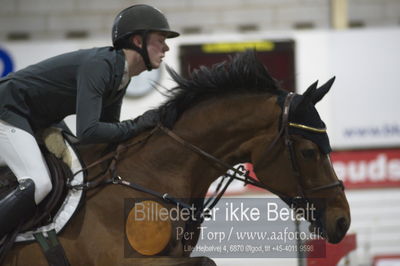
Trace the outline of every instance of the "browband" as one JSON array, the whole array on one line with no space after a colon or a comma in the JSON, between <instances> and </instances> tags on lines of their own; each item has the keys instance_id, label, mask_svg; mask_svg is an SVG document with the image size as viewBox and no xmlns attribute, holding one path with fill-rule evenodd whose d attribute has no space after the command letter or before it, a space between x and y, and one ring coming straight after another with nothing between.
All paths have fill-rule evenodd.
<instances>
[{"instance_id":1,"label":"browband","mask_svg":"<svg viewBox=\"0 0 400 266\"><path fill-rule=\"evenodd\" d=\"M298 128L314 132L319 133L326 133L327 129L325 128L316 128L308 126L301 124L300 124L289 122L289 126Z\"/></svg>"}]
</instances>

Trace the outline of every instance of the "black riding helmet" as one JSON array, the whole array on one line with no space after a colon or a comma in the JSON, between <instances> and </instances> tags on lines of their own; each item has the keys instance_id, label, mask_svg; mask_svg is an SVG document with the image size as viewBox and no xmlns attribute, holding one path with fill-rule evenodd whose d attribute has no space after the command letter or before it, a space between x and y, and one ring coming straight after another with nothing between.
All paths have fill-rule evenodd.
<instances>
[{"instance_id":1,"label":"black riding helmet","mask_svg":"<svg viewBox=\"0 0 400 266\"><path fill-rule=\"evenodd\" d=\"M179 33L171 30L167 20L163 13L159 10L148 5L142 4L134 5L123 10L117 15L114 21L112 29L112 36L113 46L117 49L121 49L123 48L135 50L140 53L144 60L146 66L148 70L152 69L147 50L147 41L148 33L153 31L164 32L167 38L173 38L179 36ZM141 34L143 41L143 49L132 44L130 37L135 34Z\"/></svg>"}]
</instances>

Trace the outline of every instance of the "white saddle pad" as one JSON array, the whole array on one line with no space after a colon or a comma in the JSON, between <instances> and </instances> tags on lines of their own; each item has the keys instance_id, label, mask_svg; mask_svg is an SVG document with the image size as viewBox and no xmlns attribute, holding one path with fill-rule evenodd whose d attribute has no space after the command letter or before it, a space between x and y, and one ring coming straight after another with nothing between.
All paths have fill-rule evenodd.
<instances>
[{"instance_id":1,"label":"white saddle pad","mask_svg":"<svg viewBox=\"0 0 400 266\"><path fill-rule=\"evenodd\" d=\"M69 190L67 195L61 207L53 218L53 222L45 226L41 227L34 231L30 231L19 234L14 242L19 242L35 240L33 234L39 232L43 232L47 238L47 234L45 232L55 229L56 233L58 233L65 227L72 216L75 212L78 206L83 194L83 190ZM72 173L75 173L82 169L82 165L77 155L71 145L66 140L66 144L71 156L71 169ZM81 184L84 180L84 176L83 171L75 176L71 183L73 185Z\"/></svg>"}]
</instances>

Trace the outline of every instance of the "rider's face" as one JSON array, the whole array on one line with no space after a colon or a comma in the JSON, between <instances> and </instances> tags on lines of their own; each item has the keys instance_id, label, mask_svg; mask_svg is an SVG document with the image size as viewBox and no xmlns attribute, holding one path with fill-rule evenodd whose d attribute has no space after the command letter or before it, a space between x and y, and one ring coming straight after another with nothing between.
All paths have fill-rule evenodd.
<instances>
[{"instance_id":1,"label":"rider's face","mask_svg":"<svg viewBox=\"0 0 400 266\"><path fill-rule=\"evenodd\" d=\"M169 48L165 41L166 37L164 33L158 32L153 32L149 34L147 46L149 58L153 68L158 68L160 65L164 57L166 52L169 51Z\"/></svg>"}]
</instances>

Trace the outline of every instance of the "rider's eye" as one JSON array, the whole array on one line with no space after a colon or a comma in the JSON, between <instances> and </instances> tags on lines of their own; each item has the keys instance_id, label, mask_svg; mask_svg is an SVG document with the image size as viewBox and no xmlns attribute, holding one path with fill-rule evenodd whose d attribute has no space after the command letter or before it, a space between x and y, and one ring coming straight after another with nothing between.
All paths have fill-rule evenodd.
<instances>
[{"instance_id":1,"label":"rider's eye","mask_svg":"<svg viewBox=\"0 0 400 266\"><path fill-rule=\"evenodd\" d=\"M302 150L301 152L304 158L308 159L312 159L313 158L316 156L316 150L312 149L305 149L307 150Z\"/></svg>"}]
</instances>

